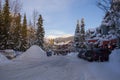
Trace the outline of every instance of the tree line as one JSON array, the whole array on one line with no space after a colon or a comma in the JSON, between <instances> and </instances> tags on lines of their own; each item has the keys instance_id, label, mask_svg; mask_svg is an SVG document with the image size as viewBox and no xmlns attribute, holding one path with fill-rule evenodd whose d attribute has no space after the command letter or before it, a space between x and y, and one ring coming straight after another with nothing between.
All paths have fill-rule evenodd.
<instances>
[{"instance_id":1,"label":"tree line","mask_svg":"<svg viewBox=\"0 0 120 80\"><path fill-rule=\"evenodd\" d=\"M26 15L27 14L22 15L20 12L21 8L21 5L18 0L15 0L10 2L10 0L5 0L4 4L2 6L2 0L0 0L0 50L9 49L13 49L19 51L24 51L30 47L30 46L35 44L41 46L39 47L43 48L44 40L44 34L45 34L43 26L43 20L42 15L39 15L38 17L38 21L36 22L37 17L34 13L35 18L34 16L35 21L34 19L34 25L38 27L37 28L33 28L33 26L31 27L30 25L28 26Z\"/></svg>"}]
</instances>

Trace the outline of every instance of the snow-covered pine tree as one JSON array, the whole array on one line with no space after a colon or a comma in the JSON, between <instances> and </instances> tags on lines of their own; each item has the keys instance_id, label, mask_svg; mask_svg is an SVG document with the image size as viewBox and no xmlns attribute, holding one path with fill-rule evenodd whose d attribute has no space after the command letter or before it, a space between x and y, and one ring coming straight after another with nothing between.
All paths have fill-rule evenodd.
<instances>
[{"instance_id":1,"label":"snow-covered pine tree","mask_svg":"<svg viewBox=\"0 0 120 80\"><path fill-rule=\"evenodd\" d=\"M111 0L112 2L110 5L110 7L108 11L106 13L102 23L101 30L102 34L103 34L107 35L108 33L116 36L117 38L117 44L120 49L120 0Z\"/></svg>"},{"instance_id":2,"label":"snow-covered pine tree","mask_svg":"<svg viewBox=\"0 0 120 80\"><path fill-rule=\"evenodd\" d=\"M85 39L85 29L84 18L81 19L81 24L80 37L80 48L85 48L85 43L84 45Z\"/></svg>"},{"instance_id":3,"label":"snow-covered pine tree","mask_svg":"<svg viewBox=\"0 0 120 80\"><path fill-rule=\"evenodd\" d=\"M113 0L113 5L112 5L112 9L111 10L112 13L113 13L114 18L113 19L115 23L115 28L117 29L115 31L116 31L116 36L117 36L117 46L118 46L118 48L120 48L120 0ZM112 12L113 11L113 12Z\"/></svg>"},{"instance_id":4,"label":"snow-covered pine tree","mask_svg":"<svg viewBox=\"0 0 120 80\"><path fill-rule=\"evenodd\" d=\"M14 36L14 49L16 50L20 50L21 42L21 17L20 13L18 13L15 18L15 23Z\"/></svg>"},{"instance_id":5,"label":"snow-covered pine tree","mask_svg":"<svg viewBox=\"0 0 120 80\"><path fill-rule=\"evenodd\" d=\"M43 20L42 15L39 15L38 21L37 24L37 28L38 26L36 36L37 37L36 42L36 44L42 48L43 48L44 40L44 34L45 34L43 26Z\"/></svg>"},{"instance_id":6,"label":"snow-covered pine tree","mask_svg":"<svg viewBox=\"0 0 120 80\"><path fill-rule=\"evenodd\" d=\"M3 42L2 42L4 46L4 49L10 48L10 33L9 32L11 20L10 15L9 5L9 1L7 0L5 0L5 3L3 9L3 34L4 34L3 38Z\"/></svg>"},{"instance_id":7,"label":"snow-covered pine tree","mask_svg":"<svg viewBox=\"0 0 120 80\"><path fill-rule=\"evenodd\" d=\"M80 30L81 36L81 40L79 41L84 42L85 42L85 29L84 18L82 18L81 21L81 32Z\"/></svg>"},{"instance_id":8,"label":"snow-covered pine tree","mask_svg":"<svg viewBox=\"0 0 120 80\"><path fill-rule=\"evenodd\" d=\"M3 23L3 15L2 8L2 4L1 0L0 1L0 49L3 49L4 47L3 43L4 39L4 33L3 28L4 30Z\"/></svg>"},{"instance_id":9,"label":"snow-covered pine tree","mask_svg":"<svg viewBox=\"0 0 120 80\"><path fill-rule=\"evenodd\" d=\"M26 14L24 14L23 25L22 24L21 35L21 40L20 38L21 42L21 49L20 47L21 51L25 51L26 50L28 46L27 45L27 23Z\"/></svg>"},{"instance_id":10,"label":"snow-covered pine tree","mask_svg":"<svg viewBox=\"0 0 120 80\"><path fill-rule=\"evenodd\" d=\"M78 51L80 47L80 26L79 21L78 19L75 31L74 40L74 45L76 50Z\"/></svg>"}]
</instances>

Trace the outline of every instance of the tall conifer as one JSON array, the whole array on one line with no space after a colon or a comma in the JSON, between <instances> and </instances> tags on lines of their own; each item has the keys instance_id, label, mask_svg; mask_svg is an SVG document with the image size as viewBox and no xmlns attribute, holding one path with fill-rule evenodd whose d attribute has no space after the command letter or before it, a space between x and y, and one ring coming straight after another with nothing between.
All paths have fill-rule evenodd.
<instances>
[{"instance_id":1,"label":"tall conifer","mask_svg":"<svg viewBox=\"0 0 120 80\"><path fill-rule=\"evenodd\" d=\"M37 24L38 28L37 29L37 34L36 32L37 39L36 44L42 48L43 48L44 40L44 34L45 34L43 26L43 20L42 15L39 15L39 18Z\"/></svg>"},{"instance_id":2,"label":"tall conifer","mask_svg":"<svg viewBox=\"0 0 120 80\"><path fill-rule=\"evenodd\" d=\"M3 39L4 35L3 30L4 26L3 28L3 18L2 5L2 1L0 0L0 49L3 49L4 48L3 43L4 40Z\"/></svg>"},{"instance_id":3,"label":"tall conifer","mask_svg":"<svg viewBox=\"0 0 120 80\"><path fill-rule=\"evenodd\" d=\"M10 44L9 46L10 43L9 40L10 42L10 33L9 32L11 20L10 22L10 16L9 5L9 1L7 0L5 0L5 3L3 9L3 31L4 35L3 40L4 40L3 45L4 45L4 49L10 48Z\"/></svg>"},{"instance_id":4,"label":"tall conifer","mask_svg":"<svg viewBox=\"0 0 120 80\"><path fill-rule=\"evenodd\" d=\"M15 26L16 26L14 30L14 49L16 50L20 50L21 42L21 17L20 12L15 19Z\"/></svg>"},{"instance_id":5,"label":"tall conifer","mask_svg":"<svg viewBox=\"0 0 120 80\"><path fill-rule=\"evenodd\" d=\"M27 23L26 14L24 14L23 25L22 24L21 35L21 50L24 51L27 49Z\"/></svg>"}]
</instances>

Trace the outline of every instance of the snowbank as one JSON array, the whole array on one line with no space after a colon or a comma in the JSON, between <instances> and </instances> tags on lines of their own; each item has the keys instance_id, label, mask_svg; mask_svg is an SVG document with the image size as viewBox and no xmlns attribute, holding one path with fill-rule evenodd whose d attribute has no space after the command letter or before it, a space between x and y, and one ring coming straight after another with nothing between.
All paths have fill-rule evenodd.
<instances>
[{"instance_id":1,"label":"snowbank","mask_svg":"<svg viewBox=\"0 0 120 80\"><path fill-rule=\"evenodd\" d=\"M10 62L5 56L0 53L0 64L6 63Z\"/></svg>"},{"instance_id":2,"label":"snowbank","mask_svg":"<svg viewBox=\"0 0 120 80\"><path fill-rule=\"evenodd\" d=\"M111 68L112 69L117 72L120 73L119 71L120 65L120 49L117 49L113 51L112 52L110 56L110 60L109 65Z\"/></svg>"},{"instance_id":3,"label":"snowbank","mask_svg":"<svg viewBox=\"0 0 120 80\"><path fill-rule=\"evenodd\" d=\"M29 60L38 59L39 57L40 60L46 58L46 54L39 46L35 45L32 46L25 52L16 58L16 60Z\"/></svg>"},{"instance_id":4,"label":"snowbank","mask_svg":"<svg viewBox=\"0 0 120 80\"><path fill-rule=\"evenodd\" d=\"M45 54L44 56L44 51L40 48L37 46L32 46L32 47L25 52L25 53L20 56L21 58L22 59L30 57L30 59L34 58L38 57L38 58L37 61L28 63L29 62L25 63L21 61L23 60L19 60L23 63L10 64L6 66L0 66L0 79L3 80L38 80L119 80L120 78L120 71L119 66L112 64L113 63L119 63L120 58L118 54L120 53L120 50L114 50L110 56L110 61L108 62L91 62L93 63L77 58L77 54L79 53L71 53L66 56L52 56L48 58L44 61L41 61L41 58L39 58L38 56L45 58L46 56ZM114 66L113 68L110 66ZM28 58L27 62L29 60ZM118 68L115 68L116 67Z\"/></svg>"},{"instance_id":5,"label":"snowbank","mask_svg":"<svg viewBox=\"0 0 120 80\"><path fill-rule=\"evenodd\" d=\"M117 49L111 52L113 53L110 55L110 62L119 63L120 63L120 49L117 50Z\"/></svg>"},{"instance_id":6,"label":"snowbank","mask_svg":"<svg viewBox=\"0 0 120 80\"><path fill-rule=\"evenodd\" d=\"M78 53L72 52L70 53L68 53L67 56L76 56L76 58Z\"/></svg>"}]
</instances>

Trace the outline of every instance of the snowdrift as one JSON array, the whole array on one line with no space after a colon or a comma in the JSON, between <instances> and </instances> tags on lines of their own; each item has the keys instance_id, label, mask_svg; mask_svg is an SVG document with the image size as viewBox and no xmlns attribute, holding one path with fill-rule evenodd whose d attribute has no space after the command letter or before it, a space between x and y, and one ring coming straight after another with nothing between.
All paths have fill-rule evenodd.
<instances>
[{"instance_id":1,"label":"snowdrift","mask_svg":"<svg viewBox=\"0 0 120 80\"><path fill-rule=\"evenodd\" d=\"M110 65L111 69L119 73L120 75L119 67L120 69L120 49L115 49L117 50L113 50L110 56L109 67Z\"/></svg>"},{"instance_id":2,"label":"snowdrift","mask_svg":"<svg viewBox=\"0 0 120 80\"><path fill-rule=\"evenodd\" d=\"M0 53L0 64L9 62L9 61L5 56Z\"/></svg>"},{"instance_id":3,"label":"snowdrift","mask_svg":"<svg viewBox=\"0 0 120 80\"><path fill-rule=\"evenodd\" d=\"M31 46L26 52L25 52L16 58L16 60L29 60L38 59L38 57L41 61L41 59L45 59L47 57L45 52L38 46L36 45Z\"/></svg>"},{"instance_id":4,"label":"snowdrift","mask_svg":"<svg viewBox=\"0 0 120 80\"><path fill-rule=\"evenodd\" d=\"M110 62L115 63L120 63L120 49L112 51L112 54L110 56Z\"/></svg>"}]
</instances>

